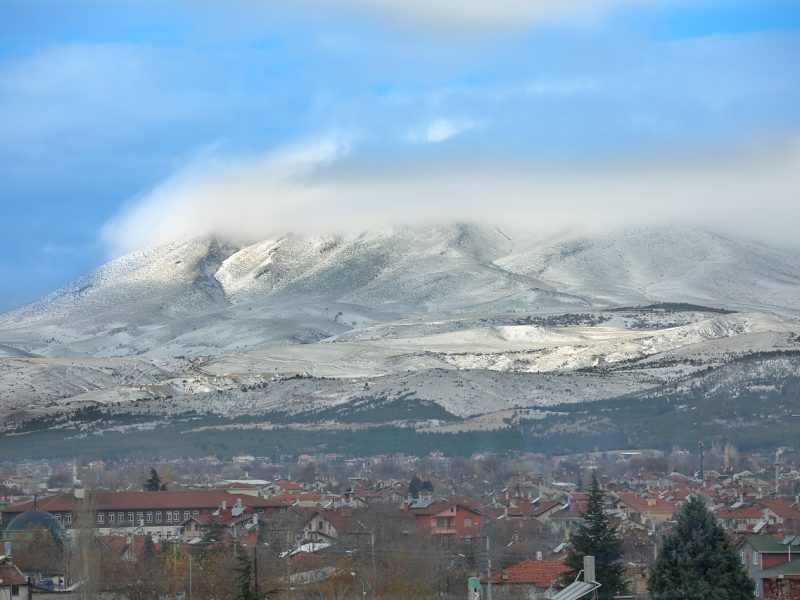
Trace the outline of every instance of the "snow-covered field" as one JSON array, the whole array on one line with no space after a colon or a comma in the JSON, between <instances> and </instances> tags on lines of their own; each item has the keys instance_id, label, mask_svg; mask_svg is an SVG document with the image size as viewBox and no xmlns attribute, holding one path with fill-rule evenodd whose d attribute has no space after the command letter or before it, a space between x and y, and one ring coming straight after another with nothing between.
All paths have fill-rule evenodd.
<instances>
[{"instance_id":1,"label":"snow-covered field","mask_svg":"<svg viewBox=\"0 0 800 600\"><path fill-rule=\"evenodd\" d=\"M207 239L187 240L121 257L34 304L0 316L0 418L8 422L90 406L110 406L133 411L143 402L173 412L197 410L233 415L297 412L345 404L367 396L390 398L408 394L436 402L455 415L465 417L511 409L596 399L654 388L691 373L749 353L800 348L800 252L731 239L702 229L633 229L601 234L510 232L482 226L457 225L322 236L286 235L244 246Z\"/></svg>"}]
</instances>

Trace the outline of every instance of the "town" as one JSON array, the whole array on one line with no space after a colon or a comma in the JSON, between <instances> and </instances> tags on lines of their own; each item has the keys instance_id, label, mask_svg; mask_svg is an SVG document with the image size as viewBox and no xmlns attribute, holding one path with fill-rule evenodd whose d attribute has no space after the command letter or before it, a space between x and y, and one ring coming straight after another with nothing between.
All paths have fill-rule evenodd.
<instances>
[{"instance_id":1,"label":"town","mask_svg":"<svg viewBox=\"0 0 800 600\"><path fill-rule=\"evenodd\" d=\"M0 561L0 598L32 598L56 594L66 598L472 598L552 598L574 576L568 560L590 507L593 490L602 498L602 512L621 543L615 564L624 578L625 598L649 598L648 582L665 540L676 528L676 516L689 502L699 502L713 514L761 599L800 598L800 453L786 449L767 454L743 454L727 442L667 453L651 450L604 452L564 456L529 454L450 456L435 452L421 458L407 453L354 458L331 454L272 457L238 456L225 460L214 457L147 462L83 460L0 463L0 501L4 547ZM467 596L469 584L477 596Z\"/></svg>"}]
</instances>

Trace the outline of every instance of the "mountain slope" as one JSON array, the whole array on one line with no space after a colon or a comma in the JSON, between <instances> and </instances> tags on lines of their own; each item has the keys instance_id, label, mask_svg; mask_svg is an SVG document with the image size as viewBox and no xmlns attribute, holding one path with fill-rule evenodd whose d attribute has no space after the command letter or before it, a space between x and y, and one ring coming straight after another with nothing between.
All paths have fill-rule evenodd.
<instances>
[{"instance_id":1,"label":"mountain slope","mask_svg":"<svg viewBox=\"0 0 800 600\"><path fill-rule=\"evenodd\" d=\"M622 231L609 234L546 237L528 232L509 236L494 228L465 225L443 227L409 228L333 236L288 235L242 247L210 239L197 239L140 251L113 261L38 302L0 317L0 342L4 353L49 356L199 355L242 352L287 343L308 343L405 319L460 319L497 314L573 312L584 309L681 301L728 308L796 314L800 305L800 253L731 240L703 230L670 228Z\"/></svg>"}]
</instances>

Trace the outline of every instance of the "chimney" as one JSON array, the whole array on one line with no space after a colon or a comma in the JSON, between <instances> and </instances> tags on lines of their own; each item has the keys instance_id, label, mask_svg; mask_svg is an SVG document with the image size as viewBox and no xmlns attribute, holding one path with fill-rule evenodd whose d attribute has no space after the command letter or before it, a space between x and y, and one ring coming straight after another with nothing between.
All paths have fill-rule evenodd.
<instances>
[{"instance_id":1,"label":"chimney","mask_svg":"<svg viewBox=\"0 0 800 600\"><path fill-rule=\"evenodd\" d=\"M242 504L242 502L241 498L237 498L236 504L236 508L241 508Z\"/></svg>"},{"instance_id":2,"label":"chimney","mask_svg":"<svg viewBox=\"0 0 800 600\"><path fill-rule=\"evenodd\" d=\"M225 511L227 508L227 500L222 500L221 507L222 511Z\"/></svg>"},{"instance_id":3,"label":"chimney","mask_svg":"<svg viewBox=\"0 0 800 600\"><path fill-rule=\"evenodd\" d=\"M542 551L537 551L536 554L536 560L540 561L543 559L543 555Z\"/></svg>"},{"instance_id":4,"label":"chimney","mask_svg":"<svg viewBox=\"0 0 800 600\"><path fill-rule=\"evenodd\" d=\"M595 582L595 556L585 556L583 561L584 565L584 582Z\"/></svg>"},{"instance_id":5,"label":"chimney","mask_svg":"<svg viewBox=\"0 0 800 600\"><path fill-rule=\"evenodd\" d=\"M79 484L74 487L74 497L77 499L84 499L85 497L85 488L81 485Z\"/></svg>"}]
</instances>

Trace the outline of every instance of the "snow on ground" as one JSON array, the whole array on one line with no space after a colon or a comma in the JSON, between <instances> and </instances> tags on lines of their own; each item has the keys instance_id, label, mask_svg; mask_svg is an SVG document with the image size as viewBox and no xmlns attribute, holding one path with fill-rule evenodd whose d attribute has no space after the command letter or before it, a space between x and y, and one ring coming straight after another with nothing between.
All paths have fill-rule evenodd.
<instances>
[{"instance_id":1,"label":"snow on ground","mask_svg":"<svg viewBox=\"0 0 800 600\"><path fill-rule=\"evenodd\" d=\"M671 228L631 229L603 234L501 232L488 226L456 225L438 227L387 229L356 234L317 236L289 234L243 246L207 239L183 241L122 256L33 305L0 316L0 416L30 409L55 411L85 405L129 407L143 400L176 411L198 406L229 414L277 410L308 410L354 401L369 381L371 392L385 397L412 392L463 416L527 406L601 398L658 385L706 366L720 365L732 355L797 347L800 307L800 252L738 241L705 230ZM656 302L691 303L698 306L648 306Z\"/></svg>"}]
</instances>

